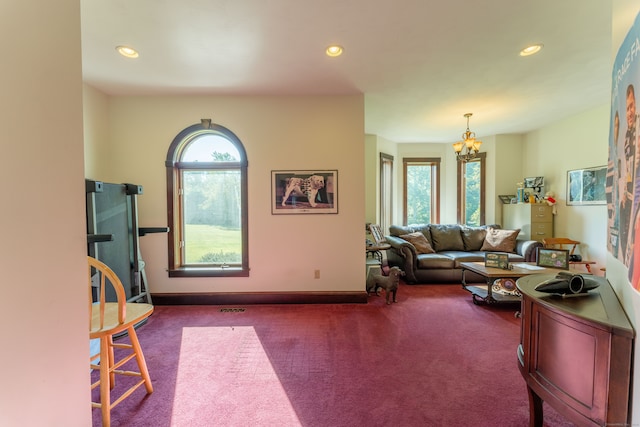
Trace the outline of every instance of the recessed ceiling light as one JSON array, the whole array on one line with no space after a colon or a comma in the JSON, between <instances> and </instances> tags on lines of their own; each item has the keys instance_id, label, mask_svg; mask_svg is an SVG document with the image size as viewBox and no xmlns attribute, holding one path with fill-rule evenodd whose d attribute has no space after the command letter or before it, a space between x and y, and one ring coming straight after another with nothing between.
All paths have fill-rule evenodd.
<instances>
[{"instance_id":1,"label":"recessed ceiling light","mask_svg":"<svg viewBox=\"0 0 640 427\"><path fill-rule=\"evenodd\" d=\"M139 54L136 50L130 47L121 45L122 46L117 46L116 49L122 56L129 58L136 58L140 55Z\"/></svg>"},{"instance_id":2,"label":"recessed ceiling light","mask_svg":"<svg viewBox=\"0 0 640 427\"><path fill-rule=\"evenodd\" d=\"M529 56L537 53L542 49L543 45L544 44L535 44L526 47L519 52L520 56Z\"/></svg>"},{"instance_id":3,"label":"recessed ceiling light","mask_svg":"<svg viewBox=\"0 0 640 427\"><path fill-rule=\"evenodd\" d=\"M326 50L326 54L331 57L335 57L339 56L343 53L343 49L342 46L336 45L329 45Z\"/></svg>"}]
</instances>

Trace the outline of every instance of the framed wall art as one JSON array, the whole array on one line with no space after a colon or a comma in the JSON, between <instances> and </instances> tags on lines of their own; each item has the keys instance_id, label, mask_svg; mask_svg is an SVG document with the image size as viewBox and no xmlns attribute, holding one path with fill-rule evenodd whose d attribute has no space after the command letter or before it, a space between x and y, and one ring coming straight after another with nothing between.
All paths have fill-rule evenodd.
<instances>
[{"instance_id":1,"label":"framed wall art","mask_svg":"<svg viewBox=\"0 0 640 427\"><path fill-rule=\"evenodd\" d=\"M338 170L291 170L289 171L271 171L271 210L273 215L288 214L338 214Z\"/></svg>"},{"instance_id":2,"label":"framed wall art","mask_svg":"<svg viewBox=\"0 0 640 427\"><path fill-rule=\"evenodd\" d=\"M535 188L544 187L544 177L540 176L536 177L532 177L524 178L524 188Z\"/></svg>"},{"instance_id":3,"label":"framed wall art","mask_svg":"<svg viewBox=\"0 0 640 427\"><path fill-rule=\"evenodd\" d=\"M565 269L569 269L569 250L548 249L539 247L537 255L537 265L543 267Z\"/></svg>"},{"instance_id":4,"label":"framed wall art","mask_svg":"<svg viewBox=\"0 0 640 427\"><path fill-rule=\"evenodd\" d=\"M607 166L595 167L568 171L567 180L567 205L602 205L606 204L606 192L605 188L606 182Z\"/></svg>"}]
</instances>

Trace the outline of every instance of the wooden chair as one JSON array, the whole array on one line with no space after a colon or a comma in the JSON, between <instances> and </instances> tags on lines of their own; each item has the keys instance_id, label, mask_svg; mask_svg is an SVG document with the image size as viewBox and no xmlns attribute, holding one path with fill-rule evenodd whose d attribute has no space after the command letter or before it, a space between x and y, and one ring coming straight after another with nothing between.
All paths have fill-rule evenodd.
<instances>
[{"instance_id":1,"label":"wooden chair","mask_svg":"<svg viewBox=\"0 0 640 427\"><path fill-rule=\"evenodd\" d=\"M386 244L387 244L386 240L379 225L377 224L369 224L369 230L371 234L374 239L374 245L377 246L382 246Z\"/></svg>"},{"instance_id":2,"label":"wooden chair","mask_svg":"<svg viewBox=\"0 0 640 427\"><path fill-rule=\"evenodd\" d=\"M542 242L545 248L554 249L565 249L569 250L569 256L574 255L576 248L581 242L577 241L567 238L561 237L556 238L545 238ZM593 261L587 261L583 260L581 261L569 261L569 264L580 264L584 265L587 271L591 274L591 265L596 263Z\"/></svg>"},{"instance_id":3,"label":"wooden chair","mask_svg":"<svg viewBox=\"0 0 640 427\"><path fill-rule=\"evenodd\" d=\"M90 339L100 339L100 352L90 358L90 368L99 370L99 379L90 386L92 390L100 385L100 403L91 401L93 407L101 408L103 426L110 426L110 410L121 402L140 386L144 384L148 394L154 392L142 351L135 331L134 326L150 316L153 311L153 306L149 304L135 303L127 303L124 287L118 277L107 265L92 257L88 257L89 290ZM125 391L113 403L111 399L111 391L114 387L116 374L141 378L135 384ZM124 332L128 333L131 344L121 343L114 343L113 336ZM127 371L118 369L135 357L138 367L138 371ZM110 285L117 297L117 302L106 302L106 289ZM132 351L119 360L115 360L114 348ZM93 301L93 289L97 290L97 302ZM100 358L99 364L93 362Z\"/></svg>"},{"instance_id":4,"label":"wooden chair","mask_svg":"<svg viewBox=\"0 0 640 427\"><path fill-rule=\"evenodd\" d=\"M378 262L381 267L386 267L386 260L382 253L391 248L390 244L388 244L385 238L379 225L377 224L369 224L368 227L370 233L374 240L373 245L366 247L367 258L371 257Z\"/></svg>"}]
</instances>

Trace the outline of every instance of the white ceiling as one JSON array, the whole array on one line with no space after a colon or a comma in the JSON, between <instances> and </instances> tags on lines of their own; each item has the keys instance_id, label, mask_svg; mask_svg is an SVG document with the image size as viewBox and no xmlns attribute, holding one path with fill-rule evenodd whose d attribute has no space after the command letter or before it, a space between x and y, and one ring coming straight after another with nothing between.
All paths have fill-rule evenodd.
<instances>
[{"instance_id":1,"label":"white ceiling","mask_svg":"<svg viewBox=\"0 0 640 427\"><path fill-rule=\"evenodd\" d=\"M473 113L469 126L479 137L497 134L527 132L571 115L609 102L611 63L611 0L494 0L474 1L450 0L160 0L81 0L83 73L86 83L110 95L194 94L255 95L312 95L365 94L365 132L397 142L454 142L466 128L465 113ZM114 47L124 44L139 49L140 57L134 60L119 56ZM540 54L524 58L517 53L530 43L544 43ZM346 52L339 58L329 58L323 53L326 45L340 43Z\"/></svg>"}]
</instances>

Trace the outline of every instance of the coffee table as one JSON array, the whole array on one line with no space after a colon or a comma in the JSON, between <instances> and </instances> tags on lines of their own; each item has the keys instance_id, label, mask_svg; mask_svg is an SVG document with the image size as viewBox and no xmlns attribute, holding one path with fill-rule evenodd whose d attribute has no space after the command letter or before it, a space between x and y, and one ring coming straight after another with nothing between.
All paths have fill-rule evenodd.
<instances>
[{"instance_id":1,"label":"coffee table","mask_svg":"<svg viewBox=\"0 0 640 427\"><path fill-rule=\"evenodd\" d=\"M462 269L462 287L467 291L471 292L474 304L518 303L522 300L517 292L510 294L495 293L492 289L496 279L515 279L533 274L556 274L561 271L568 271L554 268L539 267L534 263L511 263L512 269L508 270L504 269L485 266L484 262L464 262L460 264ZM467 284L465 275L466 271L471 271L481 276L486 279L486 284ZM579 274L579 272L570 269L572 273Z\"/></svg>"}]
</instances>

